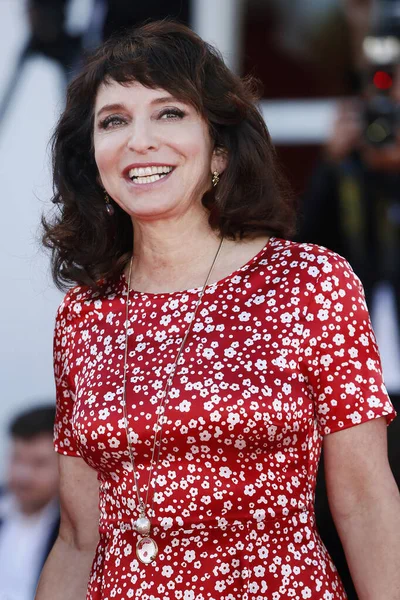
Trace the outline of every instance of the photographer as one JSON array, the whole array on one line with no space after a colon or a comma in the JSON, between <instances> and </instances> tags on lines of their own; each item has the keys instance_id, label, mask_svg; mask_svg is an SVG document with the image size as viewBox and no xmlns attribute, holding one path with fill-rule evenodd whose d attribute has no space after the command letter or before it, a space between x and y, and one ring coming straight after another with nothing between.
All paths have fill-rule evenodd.
<instances>
[{"instance_id":1,"label":"photographer","mask_svg":"<svg viewBox=\"0 0 400 600\"><path fill-rule=\"evenodd\" d=\"M340 103L330 137L325 146L322 156L303 199L298 237L300 241L311 242L326 246L347 258L363 283L382 355L386 384L395 407L399 411L400 403L400 217L400 2L380 2L370 34L365 29L368 3L348 2L347 7L357 22L352 22L354 49L363 45L364 51L355 57L360 83L359 97L344 100ZM338 569L350 600L358 600L351 581L343 551L327 505L324 477L321 472L317 484L316 507L318 526L322 537ZM400 484L400 426L398 418L388 430L389 456L396 482ZM384 57L383 48L388 52Z\"/></svg>"},{"instance_id":2,"label":"photographer","mask_svg":"<svg viewBox=\"0 0 400 600\"><path fill-rule=\"evenodd\" d=\"M400 370L397 362L400 358L396 356L399 336L400 310L400 18L393 37L393 26L397 21L386 12L377 29L378 35L368 36L365 40L364 47L368 52L359 75L361 90L359 97L345 100L340 104L331 135L324 149L323 157L313 175L309 188L304 195L299 233L299 239L324 245L347 258L362 281L373 319L379 315L381 299L389 295L393 310L395 327L387 327L383 334L380 330L378 340L382 353L387 385L392 394L398 395L400 391ZM387 45L388 36L384 37L384 27L389 22L392 30L388 31L393 42L393 47L383 64L377 60L382 57L382 47ZM400 10L400 3L385 3L381 6L396 8Z\"/></svg>"},{"instance_id":3,"label":"photographer","mask_svg":"<svg viewBox=\"0 0 400 600\"><path fill-rule=\"evenodd\" d=\"M375 145L366 139L363 118L362 100L348 100L341 102L331 136L324 151L324 156L313 176L311 184L303 199L302 221L300 236L302 240L322 244L344 255L350 262L364 284L368 303L372 305L375 285L383 281L390 282L395 293L397 309L399 309L400 247L400 129L394 131L394 139L386 145ZM400 103L400 66L396 65L390 96L393 103Z\"/></svg>"}]
</instances>

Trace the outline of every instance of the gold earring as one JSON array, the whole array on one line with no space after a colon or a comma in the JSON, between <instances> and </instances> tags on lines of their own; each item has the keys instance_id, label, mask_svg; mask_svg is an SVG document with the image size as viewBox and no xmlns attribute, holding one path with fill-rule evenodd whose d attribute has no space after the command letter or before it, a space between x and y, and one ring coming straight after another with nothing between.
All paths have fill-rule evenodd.
<instances>
[{"instance_id":1,"label":"gold earring","mask_svg":"<svg viewBox=\"0 0 400 600\"><path fill-rule=\"evenodd\" d=\"M106 212L110 217L114 215L114 208L111 203L110 198L106 191L104 189L104 194L105 198L106 206L105 208Z\"/></svg>"},{"instance_id":2,"label":"gold earring","mask_svg":"<svg viewBox=\"0 0 400 600\"><path fill-rule=\"evenodd\" d=\"M214 171L212 175L212 183L213 187L216 187L219 182L220 179L220 175L218 171Z\"/></svg>"}]
</instances>

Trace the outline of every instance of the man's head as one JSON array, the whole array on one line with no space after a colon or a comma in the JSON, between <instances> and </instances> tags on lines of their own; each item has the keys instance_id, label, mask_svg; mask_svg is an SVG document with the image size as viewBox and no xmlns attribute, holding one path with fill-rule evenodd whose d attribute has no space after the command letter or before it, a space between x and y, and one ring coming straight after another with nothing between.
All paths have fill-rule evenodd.
<instances>
[{"instance_id":1,"label":"man's head","mask_svg":"<svg viewBox=\"0 0 400 600\"><path fill-rule=\"evenodd\" d=\"M58 495L58 477L57 458L53 448L52 435L56 409L52 406L44 406L27 411L17 416L11 424L10 428L11 440L11 448L7 479L8 488L14 495L22 512L26 514L32 514L40 510Z\"/></svg>"}]
</instances>

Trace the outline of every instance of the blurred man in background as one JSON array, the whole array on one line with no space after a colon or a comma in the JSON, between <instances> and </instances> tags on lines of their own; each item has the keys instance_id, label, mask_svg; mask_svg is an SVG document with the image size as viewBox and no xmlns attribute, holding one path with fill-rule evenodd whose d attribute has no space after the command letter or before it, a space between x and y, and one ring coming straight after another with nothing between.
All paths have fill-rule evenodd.
<instances>
[{"instance_id":1,"label":"blurred man in background","mask_svg":"<svg viewBox=\"0 0 400 600\"><path fill-rule=\"evenodd\" d=\"M53 406L45 406L29 410L17 416L10 426L11 441L5 488L0 497L0 598L6 600L33 600L36 586L43 564L57 536L59 523L58 488L58 475L57 458L53 448L52 438L55 410Z\"/></svg>"}]
</instances>

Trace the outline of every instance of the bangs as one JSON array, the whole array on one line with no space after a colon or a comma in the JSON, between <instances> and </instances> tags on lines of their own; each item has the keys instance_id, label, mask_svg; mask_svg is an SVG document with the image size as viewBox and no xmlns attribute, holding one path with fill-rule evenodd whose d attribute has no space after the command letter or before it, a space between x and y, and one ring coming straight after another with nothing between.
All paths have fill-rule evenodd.
<instances>
[{"instance_id":1,"label":"bangs","mask_svg":"<svg viewBox=\"0 0 400 600\"><path fill-rule=\"evenodd\" d=\"M128 85L133 82L137 82L145 87L152 89L162 89L166 91L178 100L192 105L204 117L205 111L202 99L204 92L203 86L198 71L198 66L183 48L171 49L169 44L149 44L134 42L130 40L123 40L113 48L113 52L103 61L98 65L98 69L95 75L96 85L96 94L101 84L107 84L114 81L122 85Z\"/></svg>"}]
</instances>

